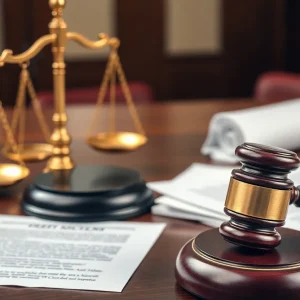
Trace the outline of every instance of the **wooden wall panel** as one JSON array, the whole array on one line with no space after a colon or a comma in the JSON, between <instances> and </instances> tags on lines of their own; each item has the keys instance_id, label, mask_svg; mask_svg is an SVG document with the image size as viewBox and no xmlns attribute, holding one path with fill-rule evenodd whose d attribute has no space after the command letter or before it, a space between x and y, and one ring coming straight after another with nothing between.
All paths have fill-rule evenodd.
<instances>
[{"instance_id":1,"label":"wooden wall panel","mask_svg":"<svg viewBox=\"0 0 300 300\"><path fill-rule=\"evenodd\" d=\"M222 30L221 26L222 16L222 9L221 11L222 0L189 0L187 3L186 0L164 0L164 8L165 12L164 19L164 51L166 55L175 56L181 56L217 54L222 50L221 37Z\"/></svg>"},{"instance_id":2,"label":"wooden wall panel","mask_svg":"<svg viewBox=\"0 0 300 300\"><path fill-rule=\"evenodd\" d=\"M184 57L173 57L165 55L164 46L164 34L165 10L164 0L141 1L137 0L116 0L117 36L121 39L120 55L126 73L129 80L139 80L148 83L153 89L157 100L221 97L238 97L251 96L255 80L260 73L269 70L285 69L286 57L285 29L286 25L285 12L286 0L222 0L222 35L223 51L216 55L208 55L196 54ZM29 45L42 35L48 33L48 24L51 18L48 1L32 0L4 0L6 15L6 29L10 34L6 42L8 46L18 53L24 46ZM102 77L106 62L100 59L94 59L90 61L81 60L68 62L67 67L67 88L85 86L98 85ZM38 90L47 90L52 89L51 54L49 47L33 60L30 67L34 81ZM5 85L6 92L12 94L16 89ZM15 74L6 73L8 78L16 77ZM10 96L9 102L13 104L14 98ZM17 5L20 9L16 10Z\"/></svg>"},{"instance_id":3,"label":"wooden wall panel","mask_svg":"<svg viewBox=\"0 0 300 300\"><path fill-rule=\"evenodd\" d=\"M127 75L129 80L141 80L153 86L156 98L160 98L164 88L163 81L167 84L169 78L164 76L163 59L162 53L163 49L163 32L164 0L147 1L131 0L124 1L117 0L117 35L121 40L120 55Z\"/></svg>"},{"instance_id":4,"label":"wooden wall panel","mask_svg":"<svg viewBox=\"0 0 300 300\"><path fill-rule=\"evenodd\" d=\"M287 28L286 36L287 50L286 54L287 64L287 69L288 71L300 73L300 61L299 57L300 49L300 20L299 16L300 12L300 0L288 0L288 5L286 14Z\"/></svg>"},{"instance_id":5,"label":"wooden wall panel","mask_svg":"<svg viewBox=\"0 0 300 300\"><path fill-rule=\"evenodd\" d=\"M231 0L223 0L222 5L223 18L222 23L223 51L220 55L214 56L200 56L183 58L179 59L173 58L168 58L168 64L170 68L168 73L172 80L172 89L171 98L182 98L188 95L191 97L240 97L252 95L253 86L258 75L266 70L282 68L284 64L283 50L284 46L281 43L284 38L284 34L283 30L277 31L279 23L282 27L282 16L285 10L278 10L284 7L284 1L270 0L245 0L241 1Z\"/></svg>"},{"instance_id":6,"label":"wooden wall panel","mask_svg":"<svg viewBox=\"0 0 300 300\"><path fill-rule=\"evenodd\" d=\"M30 36L31 32L31 28L30 15L31 0L24 1L14 0L4 0L0 3L2 4L4 30L4 47L6 48L13 49L14 53L18 53L27 49L29 45ZM0 98L5 105L11 105L14 103L17 91L18 83L18 78L20 70L19 66L13 65L6 65L0 68Z\"/></svg>"},{"instance_id":7,"label":"wooden wall panel","mask_svg":"<svg viewBox=\"0 0 300 300\"><path fill-rule=\"evenodd\" d=\"M227 85L229 89L225 96L231 95L234 96L251 96L256 78L260 74L265 71L284 68L285 58L282 54L284 45L280 45L285 35L283 31L275 31L278 24L282 25L282 19L284 15L284 0L268 0L260 1L246 0L242 1L228 0L224 0L224 26L225 70L226 77L228 81ZM280 14L276 13L280 7Z\"/></svg>"}]
</instances>

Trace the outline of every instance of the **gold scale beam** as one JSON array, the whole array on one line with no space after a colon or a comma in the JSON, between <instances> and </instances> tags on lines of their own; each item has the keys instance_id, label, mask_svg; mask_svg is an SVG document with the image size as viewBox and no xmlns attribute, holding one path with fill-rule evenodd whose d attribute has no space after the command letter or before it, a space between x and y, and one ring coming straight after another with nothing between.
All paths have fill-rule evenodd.
<instances>
[{"instance_id":1,"label":"gold scale beam","mask_svg":"<svg viewBox=\"0 0 300 300\"><path fill-rule=\"evenodd\" d=\"M87 48L94 49L99 49L108 46L114 49L118 48L120 44L119 39L103 34L99 34L99 40L95 41L91 41L79 33L73 32L67 32L67 25L63 18L63 10L66 4L66 0L49 0L49 5L52 11L53 18L49 24L49 30L50 34L44 36L38 39L29 49L22 53L14 56L12 51L7 49L3 51L0 57L0 67L6 63L19 64L25 63L38 54L47 44L52 44L53 62L52 67L53 71L54 93L54 112L52 120L54 125L54 129L50 139L53 149L53 154L49 159L46 166L46 171L69 170L73 168L75 164L70 155L70 151L71 137L66 128L67 118L65 107L65 50L67 40L72 40Z\"/></svg>"}]
</instances>

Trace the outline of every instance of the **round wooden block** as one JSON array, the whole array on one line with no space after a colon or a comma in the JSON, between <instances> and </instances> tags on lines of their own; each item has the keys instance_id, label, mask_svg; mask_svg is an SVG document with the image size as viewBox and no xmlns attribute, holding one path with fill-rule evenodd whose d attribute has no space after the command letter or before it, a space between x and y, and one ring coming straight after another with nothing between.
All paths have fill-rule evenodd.
<instances>
[{"instance_id":1,"label":"round wooden block","mask_svg":"<svg viewBox=\"0 0 300 300\"><path fill-rule=\"evenodd\" d=\"M148 188L138 172L131 169L108 166L77 166L69 172L51 172L39 174L31 185L24 192L21 205L25 214L47 219L61 221L70 221L74 222L118 220L122 220L140 215L150 211L150 209L154 202L154 197L152 191Z\"/></svg>"},{"instance_id":2,"label":"round wooden block","mask_svg":"<svg viewBox=\"0 0 300 300\"><path fill-rule=\"evenodd\" d=\"M218 229L209 230L199 235L194 239L188 242L180 251L176 261L176 278L178 283L185 289L191 293L205 299L214 300L225 300L252 299L259 300L263 299L282 300L294 300L299 299L300 295L300 232L294 230L282 228L278 230L282 236L282 242L277 248L271 251L264 251L239 247L225 241L219 233Z\"/></svg>"}]
</instances>

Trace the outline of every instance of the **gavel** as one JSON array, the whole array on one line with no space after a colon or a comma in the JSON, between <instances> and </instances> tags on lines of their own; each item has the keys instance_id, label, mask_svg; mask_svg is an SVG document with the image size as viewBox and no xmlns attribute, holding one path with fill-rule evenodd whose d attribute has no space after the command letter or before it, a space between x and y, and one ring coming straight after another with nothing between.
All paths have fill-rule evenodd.
<instances>
[{"instance_id":1,"label":"gavel","mask_svg":"<svg viewBox=\"0 0 300 300\"><path fill-rule=\"evenodd\" d=\"M299 167L300 163L300 159L294 152L280 148L267 146L253 143L244 143L236 148L235 154L239 159L242 165L241 168L233 169L225 202L224 212L231 217L229 221L222 224L219 229L220 233L226 241L240 246L264 250L272 250L281 243L281 237L276 228L284 225L289 205L293 204L300 207L300 187L295 187L293 181L288 178L288 174Z\"/></svg>"},{"instance_id":2,"label":"gavel","mask_svg":"<svg viewBox=\"0 0 300 300\"><path fill-rule=\"evenodd\" d=\"M225 201L224 212L230 217L229 221L222 223L219 228L214 228L200 233L184 245L178 254L176 261L175 276L178 284L191 293L204 299L217 300L262 300L266 299L279 300L300 300L300 231L287 228L277 228L284 225L290 203L300 207L300 188L294 186L293 181L288 178L288 174L300 166L300 159L294 152L279 148L252 143L244 143L236 148L236 155L241 163L241 167L233 169Z\"/></svg>"}]
</instances>

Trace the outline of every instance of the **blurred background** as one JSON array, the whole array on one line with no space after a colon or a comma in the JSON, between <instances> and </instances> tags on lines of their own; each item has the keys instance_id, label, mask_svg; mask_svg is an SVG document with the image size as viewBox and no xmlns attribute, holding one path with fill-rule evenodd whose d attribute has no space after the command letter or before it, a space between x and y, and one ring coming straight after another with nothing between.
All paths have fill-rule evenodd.
<instances>
[{"instance_id":1,"label":"blurred background","mask_svg":"<svg viewBox=\"0 0 300 300\"><path fill-rule=\"evenodd\" d=\"M68 0L64 15L70 31L77 31L94 40L99 32L105 32L121 39L120 56L129 82L148 94L151 101L166 101L180 99L197 99L227 97L252 97L255 83L259 75L267 71L274 71L300 72L300 62L298 58L300 51L300 0L294 0L125 0ZM0 0L0 49L11 48L15 54L25 50L41 35L48 33L48 25L51 15L47 0ZM67 90L98 87L102 78L108 54L106 50L92 51L83 49L70 42L66 52L67 71L66 84ZM52 56L49 46L30 63L30 70L37 91L42 93L52 90L52 75L51 68ZM14 104L18 83L19 67L14 65L7 65L0 69L0 97L5 104Z\"/></svg>"}]
</instances>

